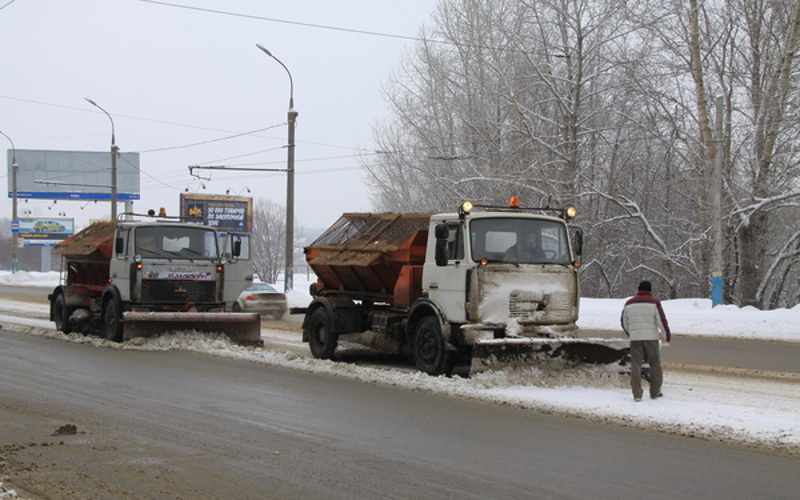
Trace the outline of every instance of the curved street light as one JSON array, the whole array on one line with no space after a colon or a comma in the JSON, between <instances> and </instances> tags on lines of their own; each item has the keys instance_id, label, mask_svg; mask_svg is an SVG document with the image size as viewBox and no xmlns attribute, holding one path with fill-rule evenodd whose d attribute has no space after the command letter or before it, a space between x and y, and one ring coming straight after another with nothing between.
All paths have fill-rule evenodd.
<instances>
[{"instance_id":1,"label":"curved street light","mask_svg":"<svg viewBox=\"0 0 800 500\"><path fill-rule=\"evenodd\" d=\"M293 289L294 225L294 178L295 172L294 168L295 150L295 127L298 114L294 109L294 103L293 98L294 90L293 77L287 66L267 49L260 44L256 44L257 48L280 64L286 72L289 78L290 88L290 92L288 114L287 179L286 211L287 219L286 226L285 259L284 291L287 292Z\"/></svg>"},{"instance_id":2,"label":"curved street light","mask_svg":"<svg viewBox=\"0 0 800 500\"><path fill-rule=\"evenodd\" d=\"M117 158L118 148L115 142L115 128L113 119L108 112L94 101L86 97L85 100L95 107L102 111L109 119L111 123L111 206L111 220L116 222L117 216Z\"/></svg>"},{"instance_id":3,"label":"curved street light","mask_svg":"<svg viewBox=\"0 0 800 500\"><path fill-rule=\"evenodd\" d=\"M12 261L11 270L13 274L19 271L18 254L17 255L18 237L19 233L17 231L13 231L13 225L17 224L17 230L19 229L18 215L17 194L17 184L18 166L16 160L16 149L13 140L7 135L0 130L0 134L1 134L8 139L12 147L12 188L13 192L12 205Z\"/></svg>"},{"instance_id":4,"label":"curved street light","mask_svg":"<svg viewBox=\"0 0 800 500\"><path fill-rule=\"evenodd\" d=\"M279 59L270 52L270 51L260 44L256 44L257 48L258 48L271 58L277 62L283 67L287 74L289 79L290 84L290 88L289 111L293 110L294 106L293 101L294 87L292 74L286 65Z\"/></svg>"}]
</instances>

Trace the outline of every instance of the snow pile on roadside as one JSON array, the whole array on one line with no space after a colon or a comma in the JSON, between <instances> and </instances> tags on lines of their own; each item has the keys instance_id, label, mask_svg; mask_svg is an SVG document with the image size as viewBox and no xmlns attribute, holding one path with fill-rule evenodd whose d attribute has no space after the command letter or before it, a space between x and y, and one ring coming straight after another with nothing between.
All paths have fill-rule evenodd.
<instances>
[{"instance_id":1,"label":"snow pile on roadside","mask_svg":"<svg viewBox=\"0 0 800 500\"><path fill-rule=\"evenodd\" d=\"M684 335L795 342L800 342L800 304L791 309L779 309L768 311L762 311L752 307L739 307L732 305L725 305L713 307L710 299L678 299L661 301L672 332L677 335ZM622 332L619 318L626 299L597 299L583 298L581 302L580 318L577 324L583 329L609 330Z\"/></svg>"},{"instance_id":2,"label":"snow pile on roadside","mask_svg":"<svg viewBox=\"0 0 800 500\"><path fill-rule=\"evenodd\" d=\"M54 271L48 272L20 271L13 273L6 271L0 271L0 284L9 285L18 285L30 287L41 287L50 289L55 287L59 282L59 273Z\"/></svg>"},{"instance_id":3,"label":"snow pile on roadside","mask_svg":"<svg viewBox=\"0 0 800 500\"><path fill-rule=\"evenodd\" d=\"M18 498L16 491L12 489L8 489L4 486L2 482L0 482L0 499L11 499Z\"/></svg>"}]
</instances>

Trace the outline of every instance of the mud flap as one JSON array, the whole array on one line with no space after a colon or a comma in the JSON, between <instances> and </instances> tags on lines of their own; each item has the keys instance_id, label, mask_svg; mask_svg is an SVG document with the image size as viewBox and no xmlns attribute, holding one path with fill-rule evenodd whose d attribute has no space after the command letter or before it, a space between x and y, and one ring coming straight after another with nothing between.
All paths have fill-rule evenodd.
<instances>
[{"instance_id":1,"label":"mud flap","mask_svg":"<svg viewBox=\"0 0 800 500\"><path fill-rule=\"evenodd\" d=\"M209 333L214 332L222 333L229 337L233 343L249 346L262 346L260 314L256 313L207 312L124 312L123 317L123 341L136 337L149 337L176 330L192 330Z\"/></svg>"},{"instance_id":2,"label":"mud flap","mask_svg":"<svg viewBox=\"0 0 800 500\"><path fill-rule=\"evenodd\" d=\"M473 373L512 366L535 366L545 368L561 368L586 364L613 364L624 365L628 364L630 354L629 341L625 339L579 338L505 338L503 339L480 340L473 345L470 372Z\"/></svg>"}]
</instances>

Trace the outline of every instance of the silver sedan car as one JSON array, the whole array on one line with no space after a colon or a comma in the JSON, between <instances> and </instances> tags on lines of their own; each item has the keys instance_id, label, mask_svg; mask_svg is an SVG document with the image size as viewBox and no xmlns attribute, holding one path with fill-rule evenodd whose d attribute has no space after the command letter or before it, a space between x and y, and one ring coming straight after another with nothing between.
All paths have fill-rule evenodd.
<instances>
[{"instance_id":1,"label":"silver sedan car","mask_svg":"<svg viewBox=\"0 0 800 500\"><path fill-rule=\"evenodd\" d=\"M234 312L257 312L263 315L269 315L276 319L280 319L285 315L288 310L286 295L267 283L256 283L241 292L237 300L232 307Z\"/></svg>"}]
</instances>

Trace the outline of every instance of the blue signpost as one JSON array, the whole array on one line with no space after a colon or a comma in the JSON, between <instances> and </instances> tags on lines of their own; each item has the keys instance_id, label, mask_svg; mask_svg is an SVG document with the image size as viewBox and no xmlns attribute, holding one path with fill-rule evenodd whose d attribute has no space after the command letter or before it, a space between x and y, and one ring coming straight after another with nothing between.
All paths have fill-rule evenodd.
<instances>
[{"instance_id":1,"label":"blue signpost","mask_svg":"<svg viewBox=\"0 0 800 500\"><path fill-rule=\"evenodd\" d=\"M724 277L715 273L715 275L712 275L711 281L712 287L712 308L723 304L723 299Z\"/></svg>"}]
</instances>

